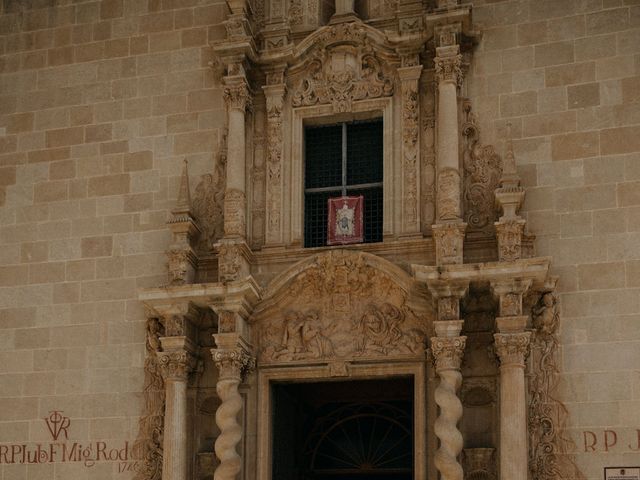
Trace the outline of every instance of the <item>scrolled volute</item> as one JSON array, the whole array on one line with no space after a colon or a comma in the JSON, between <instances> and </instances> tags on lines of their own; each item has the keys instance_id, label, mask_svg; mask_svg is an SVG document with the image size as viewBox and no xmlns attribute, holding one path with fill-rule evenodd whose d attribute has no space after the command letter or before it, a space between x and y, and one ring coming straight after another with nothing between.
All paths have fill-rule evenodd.
<instances>
[{"instance_id":1,"label":"scrolled volute","mask_svg":"<svg viewBox=\"0 0 640 480\"><path fill-rule=\"evenodd\" d=\"M431 351L434 359L434 363L437 371L448 369L459 369L461 364L466 344L466 336L460 336L456 337L431 337Z\"/></svg>"}]
</instances>

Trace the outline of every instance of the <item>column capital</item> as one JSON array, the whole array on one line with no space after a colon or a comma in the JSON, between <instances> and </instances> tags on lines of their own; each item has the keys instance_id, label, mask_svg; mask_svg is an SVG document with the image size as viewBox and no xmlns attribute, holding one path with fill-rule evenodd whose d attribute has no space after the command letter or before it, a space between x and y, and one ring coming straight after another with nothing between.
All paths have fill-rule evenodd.
<instances>
[{"instance_id":1,"label":"column capital","mask_svg":"<svg viewBox=\"0 0 640 480\"><path fill-rule=\"evenodd\" d=\"M436 371L449 370L458 370L461 364L466 344L466 336L460 336L456 337L447 338L439 337L431 337L431 351L433 355Z\"/></svg>"},{"instance_id":2,"label":"column capital","mask_svg":"<svg viewBox=\"0 0 640 480\"><path fill-rule=\"evenodd\" d=\"M223 92L223 98L229 109L234 110L240 110L243 112L251 107L251 94L246 81L242 76L240 79L228 80L231 77L226 77L225 82L226 85Z\"/></svg>"},{"instance_id":3,"label":"column capital","mask_svg":"<svg viewBox=\"0 0 640 480\"><path fill-rule=\"evenodd\" d=\"M531 332L521 332L519 333L498 333L494 334L496 351L500 360L501 366L518 366L524 368L525 357L528 355Z\"/></svg>"},{"instance_id":4,"label":"column capital","mask_svg":"<svg viewBox=\"0 0 640 480\"><path fill-rule=\"evenodd\" d=\"M215 363L219 371L219 379L230 378L242 379L244 376L255 368L255 357L250 355L249 351L239 344L236 349L212 349L211 352Z\"/></svg>"},{"instance_id":5,"label":"column capital","mask_svg":"<svg viewBox=\"0 0 640 480\"><path fill-rule=\"evenodd\" d=\"M439 56L446 51L440 51L434 59L436 77L439 84L451 83L457 86L461 85L463 80L462 63L462 55L458 53L454 54L448 54L448 51L453 47L438 47L438 50L446 50L447 55ZM456 44L455 51L459 51L459 48Z\"/></svg>"},{"instance_id":6,"label":"column capital","mask_svg":"<svg viewBox=\"0 0 640 480\"><path fill-rule=\"evenodd\" d=\"M186 350L170 350L157 353L161 373L165 381L171 380L178 381L187 381L189 375L196 367L197 361L195 356L190 352Z\"/></svg>"}]
</instances>

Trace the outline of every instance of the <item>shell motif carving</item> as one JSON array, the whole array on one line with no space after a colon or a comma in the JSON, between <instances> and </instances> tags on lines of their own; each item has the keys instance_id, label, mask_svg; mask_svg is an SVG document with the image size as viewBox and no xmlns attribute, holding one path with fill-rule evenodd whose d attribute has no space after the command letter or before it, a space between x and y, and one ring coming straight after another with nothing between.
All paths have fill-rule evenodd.
<instances>
[{"instance_id":1,"label":"shell motif carving","mask_svg":"<svg viewBox=\"0 0 640 480\"><path fill-rule=\"evenodd\" d=\"M406 304L406 294L383 272L366 264L361 255L335 251L328 255L319 255L314 264L296 277L287 290L286 298L295 299L282 307L279 312L258 322L260 334L259 360L267 363L276 362L307 361L313 359L359 358L386 356L415 356L424 354L425 344L424 324Z\"/></svg>"}]
</instances>

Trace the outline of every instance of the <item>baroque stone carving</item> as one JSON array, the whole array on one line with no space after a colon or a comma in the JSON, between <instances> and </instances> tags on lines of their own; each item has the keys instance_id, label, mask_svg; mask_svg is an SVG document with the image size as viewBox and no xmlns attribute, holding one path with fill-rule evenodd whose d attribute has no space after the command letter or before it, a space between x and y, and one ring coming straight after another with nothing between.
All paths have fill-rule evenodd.
<instances>
[{"instance_id":1,"label":"baroque stone carving","mask_svg":"<svg viewBox=\"0 0 640 480\"><path fill-rule=\"evenodd\" d=\"M149 318L146 325L147 335L145 347L146 351L146 357L144 363L144 384L143 391L144 403L143 412L139 422L139 431L138 436L133 446L134 457L139 460L134 480L162 480L162 469L165 395L164 381L160 371L158 353L161 349L159 338L164 336L164 329L158 318Z\"/></svg>"},{"instance_id":2,"label":"baroque stone carving","mask_svg":"<svg viewBox=\"0 0 640 480\"><path fill-rule=\"evenodd\" d=\"M236 280L237 281L241 266L241 261L239 247L233 244L222 243L218 247L218 268L220 281L224 283Z\"/></svg>"},{"instance_id":3,"label":"baroque stone carving","mask_svg":"<svg viewBox=\"0 0 640 480\"><path fill-rule=\"evenodd\" d=\"M436 252L436 261L438 265L451 264L463 264L463 250L464 232L467 225L463 223L445 223L433 225L433 234L435 242Z\"/></svg>"},{"instance_id":4,"label":"baroque stone carving","mask_svg":"<svg viewBox=\"0 0 640 480\"><path fill-rule=\"evenodd\" d=\"M452 54L440 55L445 50L453 47L438 47L438 56L434 57L435 73L439 83L453 83L458 86L462 84L463 75L462 68L462 55L457 53L458 49L456 47L456 53Z\"/></svg>"},{"instance_id":5,"label":"baroque stone carving","mask_svg":"<svg viewBox=\"0 0 640 480\"><path fill-rule=\"evenodd\" d=\"M303 0L291 0L289 6L288 17L290 26L294 26L301 25L303 22Z\"/></svg>"},{"instance_id":6,"label":"baroque stone carving","mask_svg":"<svg viewBox=\"0 0 640 480\"><path fill-rule=\"evenodd\" d=\"M268 206L267 241L276 243L281 241L280 231L281 227L282 189L282 159L283 123L282 119L283 99L285 91L284 84L274 89L265 87L267 107L267 202Z\"/></svg>"},{"instance_id":7,"label":"baroque stone carving","mask_svg":"<svg viewBox=\"0 0 640 480\"><path fill-rule=\"evenodd\" d=\"M529 467L532 480L549 480L554 479L571 480L583 480L585 477L577 467L571 452L575 447L574 443L565 433L568 412L564 404L557 400L558 374L558 352L559 342L558 337L559 315L557 309L557 301L553 293L544 293L532 310L532 317L534 330L531 342L530 369L528 380L529 405L528 410L529 442Z\"/></svg>"},{"instance_id":8,"label":"baroque stone carving","mask_svg":"<svg viewBox=\"0 0 640 480\"><path fill-rule=\"evenodd\" d=\"M195 257L189 250L175 249L167 250L169 283L171 285L181 285L189 282L189 276L188 274L196 261Z\"/></svg>"},{"instance_id":9,"label":"baroque stone carving","mask_svg":"<svg viewBox=\"0 0 640 480\"><path fill-rule=\"evenodd\" d=\"M170 351L160 352L158 355L160 370L165 381L170 380L186 381L190 373L195 369L197 361L195 357L187 351L180 350L178 351Z\"/></svg>"},{"instance_id":10,"label":"baroque stone carving","mask_svg":"<svg viewBox=\"0 0 640 480\"><path fill-rule=\"evenodd\" d=\"M489 405L497 402L496 382L495 377L465 377L462 386L460 393L460 397L464 405L473 407Z\"/></svg>"},{"instance_id":11,"label":"baroque stone carving","mask_svg":"<svg viewBox=\"0 0 640 480\"><path fill-rule=\"evenodd\" d=\"M498 333L494 334L496 349L498 355L502 366L512 366L510 365L524 366L524 362L527 355L528 355L531 332L523 332L521 333L514 333L502 334Z\"/></svg>"},{"instance_id":12,"label":"baroque stone carving","mask_svg":"<svg viewBox=\"0 0 640 480\"><path fill-rule=\"evenodd\" d=\"M463 186L464 219L468 224L470 230L476 230L486 234L493 234L493 224L497 219L497 212L495 206L495 189L499 186L499 182L502 172L502 163L500 157L491 145L483 146L479 144L479 132L468 101L464 106L466 119L462 126L462 132L465 139L465 146L463 154L464 177Z\"/></svg>"},{"instance_id":13,"label":"baroque stone carving","mask_svg":"<svg viewBox=\"0 0 640 480\"><path fill-rule=\"evenodd\" d=\"M419 109L418 78L413 79L407 79L402 81L402 116L403 120L402 125L403 150L404 168L403 176L405 185L403 194L404 200L404 214L403 219L407 230L411 231L416 228L418 220L418 210L417 206L418 198L418 175L417 171L419 128ZM420 68L417 69L418 76Z\"/></svg>"},{"instance_id":14,"label":"baroque stone carving","mask_svg":"<svg viewBox=\"0 0 640 480\"><path fill-rule=\"evenodd\" d=\"M438 173L438 216L440 220L453 220L460 217L460 174L458 170L453 168L443 168Z\"/></svg>"},{"instance_id":15,"label":"baroque stone carving","mask_svg":"<svg viewBox=\"0 0 640 480\"><path fill-rule=\"evenodd\" d=\"M463 412L463 406L457 394L462 382L462 376L460 372L460 367L467 337L461 337L431 337L431 351L440 381L434 393L435 401L440 408L439 415L434 422L434 432L440 441L440 445L434 456L434 462L442 477L451 480L463 480L463 469L457 459L463 447L463 437L457 426Z\"/></svg>"},{"instance_id":16,"label":"baroque stone carving","mask_svg":"<svg viewBox=\"0 0 640 480\"><path fill-rule=\"evenodd\" d=\"M498 222L495 225L498 242L498 251L500 261L512 261L522 258L522 239L524 232L525 221L522 219L516 219L514 220L510 220Z\"/></svg>"},{"instance_id":17,"label":"baroque stone carving","mask_svg":"<svg viewBox=\"0 0 640 480\"><path fill-rule=\"evenodd\" d=\"M422 229L425 234L435 221L435 124L435 92L431 82L428 82L423 88L424 93L422 101L422 130L420 138L421 156L421 173L422 179L421 190L421 199Z\"/></svg>"},{"instance_id":18,"label":"baroque stone carving","mask_svg":"<svg viewBox=\"0 0 640 480\"><path fill-rule=\"evenodd\" d=\"M246 230L246 215L245 211L246 205L246 200L245 193L239 189L229 188L225 190L224 203L224 232L225 236L235 236L244 237Z\"/></svg>"},{"instance_id":19,"label":"baroque stone carving","mask_svg":"<svg viewBox=\"0 0 640 480\"><path fill-rule=\"evenodd\" d=\"M238 422L237 417L243 406L243 399L238 391L238 387L243 377L255 364L254 360L244 348L239 348L226 350L216 349L212 350L213 359L219 371L219 375L216 388L221 403L216 412L216 423L221 432L215 442L215 451L220 462L215 471L215 480L235 480L241 469L241 458L237 451L237 447L242 437L242 427Z\"/></svg>"},{"instance_id":20,"label":"baroque stone carving","mask_svg":"<svg viewBox=\"0 0 640 480\"><path fill-rule=\"evenodd\" d=\"M236 85L230 85L224 88L223 94L223 98L229 109L238 109L244 111L251 108L251 96L248 87L244 82Z\"/></svg>"},{"instance_id":21,"label":"baroque stone carving","mask_svg":"<svg viewBox=\"0 0 640 480\"><path fill-rule=\"evenodd\" d=\"M202 251L208 251L214 243L223 236L223 218L224 196L226 177L226 139L221 142L218 158L215 169L213 174L206 174L202 176L200 181L196 188L193 203L194 216L197 220L202 232L199 238L198 249Z\"/></svg>"},{"instance_id":22,"label":"baroque stone carving","mask_svg":"<svg viewBox=\"0 0 640 480\"><path fill-rule=\"evenodd\" d=\"M363 255L339 250L316 256L314 263L295 278L286 290L286 300L279 309L279 313L271 314L258 322L260 343L259 358L262 362L300 361L314 359L362 358L385 356L413 356L424 354L424 325L406 303L406 294L394 281L381 271L366 264Z\"/></svg>"},{"instance_id":23,"label":"baroque stone carving","mask_svg":"<svg viewBox=\"0 0 640 480\"><path fill-rule=\"evenodd\" d=\"M362 25L347 23L332 26L317 42L318 48L307 65L302 79L297 83L292 95L292 106L297 107L331 103L335 112L346 112L351 110L352 102L369 98L387 97L393 95L394 87L393 76L389 68L370 47L366 48L349 45L340 45L323 50L322 45L342 39L353 42L357 45L363 45L367 34Z\"/></svg>"}]
</instances>

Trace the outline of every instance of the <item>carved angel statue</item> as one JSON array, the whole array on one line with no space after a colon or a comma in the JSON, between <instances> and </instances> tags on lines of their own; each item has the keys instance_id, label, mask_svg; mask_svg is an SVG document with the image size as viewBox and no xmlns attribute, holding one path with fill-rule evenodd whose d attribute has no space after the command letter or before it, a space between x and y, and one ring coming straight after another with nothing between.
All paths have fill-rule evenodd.
<instances>
[{"instance_id":1,"label":"carved angel statue","mask_svg":"<svg viewBox=\"0 0 640 480\"><path fill-rule=\"evenodd\" d=\"M538 302L532 309L533 325L539 332L550 335L556 332L558 326L559 316L557 309L557 301L554 295L550 292L544 294Z\"/></svg>"}]
</instances>

